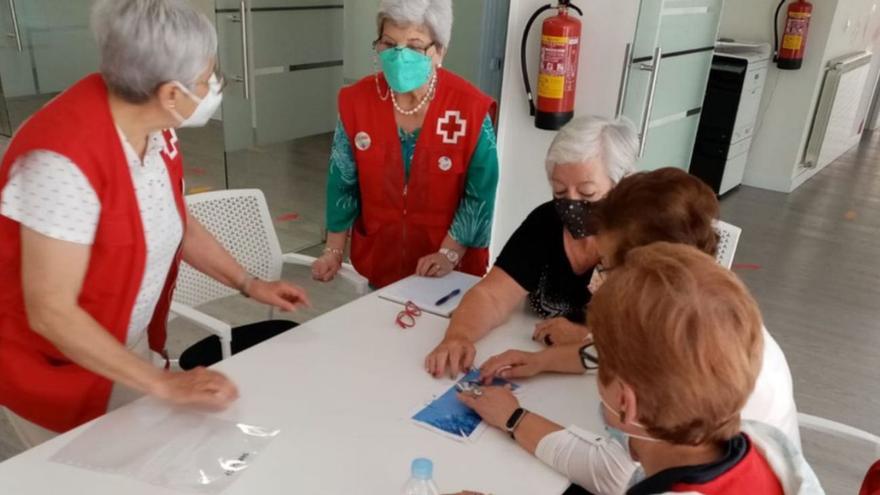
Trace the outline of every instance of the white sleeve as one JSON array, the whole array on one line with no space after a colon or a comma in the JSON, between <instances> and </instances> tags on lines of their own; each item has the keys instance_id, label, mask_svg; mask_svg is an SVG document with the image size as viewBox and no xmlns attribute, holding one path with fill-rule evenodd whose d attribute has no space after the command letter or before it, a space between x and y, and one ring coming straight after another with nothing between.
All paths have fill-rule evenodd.
<instances>
[{"instance_id":1,"label":"white sleeve","mask_svg":"<svg viewBox=\"0 0 880 495\"><path fill-rule=\"evenodd\" d=\"M623 447L616 442L600 435L593 434L573 426L544 437L540 442L535 453L540 460L568 478L572 482L597 495L621 495L625 493L638 465L630 459Z\"/></svg>"},{"instance_id":2,"label":"white sleeve","mask_svg":"<svg viewBox=\"0 0 880 495\"><path fill-rule=\"evenodd\" d=\"M9 180L0 195L0 213L41 234L54 239L86 245L93 244L100 216L100 203L96 193L88 180L79 168L67 158L51 151L37 150L20 157L11 168Z\"/></svg>"}]
</instances>

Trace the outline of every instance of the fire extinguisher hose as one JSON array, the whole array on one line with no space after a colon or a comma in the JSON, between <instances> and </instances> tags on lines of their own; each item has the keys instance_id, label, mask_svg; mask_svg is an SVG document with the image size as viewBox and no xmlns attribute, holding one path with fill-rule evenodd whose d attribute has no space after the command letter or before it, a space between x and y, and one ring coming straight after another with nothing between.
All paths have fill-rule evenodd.
<instances>
[{"instance_id":1,"label":"fire extinguisher hose","mask_svg":"<svg viewBox=\"0 0 880 495\"><path fill-rule=\"evenodd\" d=\"M531 117L536 115L536 108L529 76L528 72L526 51L528 46L528 39L530 31L534 23L538 18L543 13L554 8L551 4L547 4L538 9L530 18L527 23L522 37L521 52L521 64L523 79L529 104Z\"/></svg>"},{"instance_id":2,"label":"fire extinguisher hose","mask_svg":"<svg viewBox=\"0 0 880 495\"><path fill-rule=\"evenodd\" d=\"M777 6L773 20L774 28L774 55L773 62L777 62L779 55L779 14L786 0L781 0L778 6Z\"/></svg>"},{"instance_id":3,"label":"fire extinguisher hose","mask_svg":"<svg viewBox=\"0 0 880 495\"><path fill-rule=\"evenodd\" d=\"M522 38L521 47L521 65L523 81L528 99L530 110L530 115L535 116L537 111L535 103L528 71L526 51L528 46L528 40L530 31L533 25L540 15L549 10L556 8L549 3L539 8L530 18L526 24ZM583 18L583 11L575 5L570 3L570 0L561 0L560 5L574 10Z\"/></svg>"}]
</instances>

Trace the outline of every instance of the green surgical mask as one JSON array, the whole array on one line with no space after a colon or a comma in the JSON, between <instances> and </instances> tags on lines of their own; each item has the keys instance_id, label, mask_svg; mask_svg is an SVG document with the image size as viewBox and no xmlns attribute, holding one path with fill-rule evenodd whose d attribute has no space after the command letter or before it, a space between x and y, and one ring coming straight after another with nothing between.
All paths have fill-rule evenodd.
<instances>
[{"instance_id":1,"label":"green surgical mask","mask_svg":"<svg viewBox=\"0 0 880 495\"><path fill-rule=\"evenodd\" d=\"M389 48L379 55L382 65L382 70L391 89L398 93L407 93L415 90L425 85L429 80L432 69L432 58L408 48Z\"/></svg>"}]
</instances>

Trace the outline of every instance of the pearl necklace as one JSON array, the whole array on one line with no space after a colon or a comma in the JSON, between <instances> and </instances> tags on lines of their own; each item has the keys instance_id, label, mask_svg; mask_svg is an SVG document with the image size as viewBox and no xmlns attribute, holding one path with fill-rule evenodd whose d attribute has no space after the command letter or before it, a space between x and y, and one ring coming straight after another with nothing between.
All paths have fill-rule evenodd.
<instances>
[{"instance_id":1,"label":"pearl necklace","mask_svg":"<svg viewBox=\"0 0 880 495\"><path fill-rule=\"evenodd\" d=\"M390 93L393 105L396 111L402 115L407 116L412 116L417 114L426 106L429 101L432 101L435 95L437 81L438 79L437 72L435 71L429 84L429 89L418 105L410 110L405 110L401 108L393 91L390 91Z\"/></svg>"}]
</instances>

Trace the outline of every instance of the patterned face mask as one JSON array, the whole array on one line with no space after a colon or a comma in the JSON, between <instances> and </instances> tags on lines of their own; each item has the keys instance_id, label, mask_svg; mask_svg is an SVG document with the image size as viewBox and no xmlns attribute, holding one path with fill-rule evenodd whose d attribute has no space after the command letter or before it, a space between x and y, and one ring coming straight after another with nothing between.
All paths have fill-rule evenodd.
<instances>
[{"instance_id":1,"label":"patterned face mask","mask_svg":"<svg viewBox=\"0 0 880 495\"><path fill-rule=\"evenodd\" d=\"M554 204L556 211L565 227L575 239L579 240L596 234L596 227L593 218L593 203L585 200L574 200L566 198L554 198Z\"/></svg>"}]
</instances>

